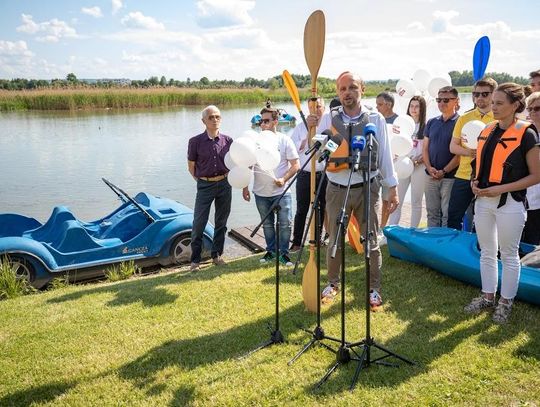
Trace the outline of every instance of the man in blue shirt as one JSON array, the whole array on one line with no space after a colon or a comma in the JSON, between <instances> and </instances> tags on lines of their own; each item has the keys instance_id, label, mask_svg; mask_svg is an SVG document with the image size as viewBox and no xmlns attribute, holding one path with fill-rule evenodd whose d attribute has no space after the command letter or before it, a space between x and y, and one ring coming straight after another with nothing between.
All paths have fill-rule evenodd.
<instances>
[{"instance_id":1,"label":"man in blue shirt","mask_svg":"<svg viewBox=\"0 0 540 407\"><path fill-rule=\"evenodd\" d=\"M442 114L429 120L426 124L423 147L423 159L426 166L426 176L425 193L428 227L446 227L448 219L448 207L455 174L460 158L450 152L450 143L456 122L459 116L457 112L459 105L458 91L454 87L448 86L440 89L436 100L439 109Z\"/></svg>"}]
</instances>

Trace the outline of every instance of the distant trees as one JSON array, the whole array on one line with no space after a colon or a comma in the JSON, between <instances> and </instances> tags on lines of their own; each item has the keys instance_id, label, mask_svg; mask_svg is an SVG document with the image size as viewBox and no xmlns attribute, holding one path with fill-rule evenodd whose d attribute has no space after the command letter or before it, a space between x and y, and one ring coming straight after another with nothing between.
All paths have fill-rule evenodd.
<instances>
[{"instance_id":1,"label":"distant trees","mask_svg":"<svg viewBox=\"0 0 540 407\"><path fill-rule=\"evenodd\" d=\"M242 81L230 80L211 80L205 76L197 80L193 80L189 77L184 81L155 76L142 80L116 79L78 79L74 73L69 73L65 79L39 80L18 78L9 80L0 79L0 89L9 90L18 90L48 88L67 88L88 87L105 88L124 87L128 86L134 88L168 87L187 88L210 89L235 88L258 88L276 90L284 87L282 76L278 75L265 80L248 77ZM452 71L448 73L454 86L472 86L474 82L472 71ZM506 73L487 73L486 76L490 76L499 83L514 82L521 84L528 84L528 78L510 76ZM321 95L328 95L335 93L335 79L318 77L318 90ZM398 80L394 79L375 81L367 81L368 85L375 86L379 89L393 91ZM291 74L293 79L299 89L311 87L311 77L307 75Z\"/></svg>"}]
</instances>

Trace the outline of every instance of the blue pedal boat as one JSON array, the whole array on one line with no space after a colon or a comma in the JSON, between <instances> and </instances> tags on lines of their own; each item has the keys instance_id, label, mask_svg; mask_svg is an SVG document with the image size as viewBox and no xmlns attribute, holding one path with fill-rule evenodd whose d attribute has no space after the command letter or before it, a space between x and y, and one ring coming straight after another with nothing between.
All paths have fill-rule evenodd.
<instances>
[{"instance_id":1,"label":"blue pedal boat","mask_svg":"<svg viewBox=\"0 0 540 407\"><path fill-rule=\"evenodd\" d=\"M283 109L277 109L279 114L278 119L278 125L289 126L294 126L296 122L296 117L288 113ZM255 114L251 119L251 123L252 127L260 126L260 123L262 118L260 114Z\"/></svg>"},{"instance_id":2,"label":"blue pedal boat","mask_svg":"<svg viewBox=\"0 0 540 407\"><path fill-rule=\"evenodd\" d=\"M181 264L190 261L191 251L191 232L193 220L193 211L182 204L170 199L158 197L141 191L133 198L109 181L102 179L123 202L117 209L103 218L90 222L79 221L65 205L55 207L48 221L43 224L33 218L15 214L0 214L0 255L14 266L17 276L27 279L35 288L44 288L54 277L67 276L72 282L103 276L108 265L134 260L140 266ZM205 229L203 239L203 256L208 257L210 252L214 233L213 225L208 224Z\"/></svg>"},{"instance_id":3,"label":"blue pedal boat","mask_svg":"<svg viewBox=\"0 0 540 407\"><path fill-rule=\"evenodd\" d=\"M481 288L480 265L479 267L480 252L478 248L476 234L448 228L406 228L398 226L386 226L383 231L387 239L388 248L391 256L407 261L427 266L450 277ZM540 305L540 269L522 265L518 290L517 298L530 303ZM536 246L522 244L521 248L524 253L530 253ZM499 286L501 276L502 266L499 260Z\"/></svg>"}]
</instances>

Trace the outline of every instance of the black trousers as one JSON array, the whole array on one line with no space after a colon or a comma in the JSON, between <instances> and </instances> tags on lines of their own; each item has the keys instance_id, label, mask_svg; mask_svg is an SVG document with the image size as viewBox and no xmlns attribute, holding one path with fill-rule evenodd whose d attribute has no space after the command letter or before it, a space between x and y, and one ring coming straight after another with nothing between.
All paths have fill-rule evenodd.
<instances>
[{"instance_id":1,"label":"black trousers","mask_svg":"<svg viewBox=\"0 0 540 407\"><path fill-rule=\"evenodd\" d=\"M227 229L226 224L230 213L232 194L231 187L226 178L216 182L205 181L200 179L197 182L197 191L194 212L194 217L191 238L192 236L191 247L192 251L191 262L198 264L201 260L202 243L203 233L208 221L211 204L215 201L215 208L214 237L211 252L212 259L223 254L225 238L225 234Z\"/></svg>"},{"instance_id":2,"label":"black trousers","mask_svg":"<svg viewBox=\"0 0 540 407\"><path fill-rule=\"evenodd\" d=\"M307 216L310 206L310 172L306 171L300 171L297 178L296 185L296 213L294 219L293 235L292 244L296 246L301 246ZM316 235L320 236L323 224L326 202L325 196L326 194L326 190L327 178L325 177L321 193L319 197L320 213L320 228ZM318 172L316 175L316 182L317 188L322 177L322 173Z\"/></svg>"}]
</instances>

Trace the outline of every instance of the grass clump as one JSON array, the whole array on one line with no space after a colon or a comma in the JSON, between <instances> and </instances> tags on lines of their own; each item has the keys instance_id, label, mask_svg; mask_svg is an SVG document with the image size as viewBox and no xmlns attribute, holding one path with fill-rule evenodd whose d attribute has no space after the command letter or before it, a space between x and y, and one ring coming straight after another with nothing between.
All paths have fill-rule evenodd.
<instances>
[{"instance_id":1,"label":"grass clump","mask_svg":"<svg viewBox=\"0 0 540 407\"><path fill-rule=\"evenodd\" d=\"M16 275L16 263L12 262L7 256L0 258L0 300L14 298L31 293L35 291L30 285L27 280Z\"/></svg>"},{"instance_id":2,"label":"grass clump","mask_svg":"<svg viewBox=\"0 0 540 407\"><path fill-rule=\"evenodd\" d=\"M131 261L127 262L122 262L119 264L115 264L111 266L107 269L105 273L107 280L112 282L124 280L128 279L135 275L139 275L141 273L141 269L136 265L132 259Z\"/></svg>"}]
</instances>

